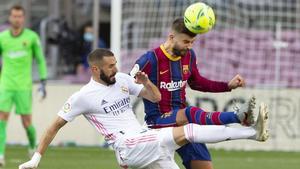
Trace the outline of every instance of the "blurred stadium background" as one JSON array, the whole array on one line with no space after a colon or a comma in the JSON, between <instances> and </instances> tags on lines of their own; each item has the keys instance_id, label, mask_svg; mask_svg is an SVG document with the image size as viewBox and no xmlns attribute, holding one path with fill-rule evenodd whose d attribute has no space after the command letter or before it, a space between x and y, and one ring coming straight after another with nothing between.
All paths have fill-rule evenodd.
<instances>
[{"instance_id":1,"label":"blurred stadium background","mask_svg":"<svg viewBox=\"0 0 300 169\"><path fill-rule=\"evenodd\" d=\"M296 160L299 156L300 146L300 0L295 0L201 0L213 8L216 15L216 24L213 30L206 34L198 36L194 46L198 58L198 66L201 74L210 79L228 81L238 72L246 79L247 85L245 89L239 89L230 93L218 94L211 94L196 92L188 90L188 103L206 108L208 110L226 110L231 109L234 103L244 102L248 97L254 94L258 98L258 102L266 102L270 109L270 126L271 138L265 143L260 143L245 141L233 141L219 144L209 145L212 149L221 149L234 152L227 154L221 151L214 151L213 157L216 161L216 168L223 168L222 163L226 163L230 169L230 164L223 161L219 163L218 158L225 156L236 158L233 154L247 150L240 160L245 163L254 164L261 158L269 162L267 166L255 166L255 168L295 168L300 165ZM80 51L82 43L82 27L86 22L93 21L94 35L102 38L109 48L118 56L120 71L128 72L138 57L148 50L158 46L165 40L170 25L173 19L182 15L185 8L197 0L37 0L0 0L0 30L7 27L8 10L13 4L20 3L27 9L27 25L40 34L46 55L49 70L48 99L41 103L35 93L33 109L34 121L37 127L39 137L52 120L67 98L89 80L89 73L83 71L77 66L81 59ZM54 141L52 145L65 145L98 146L102 144L103 140L90 126L83 118L78 118L63 129ZM14 115L10 119L8 127L8 141L9 145L26 144L25 135L18 117ZM134 99L133 106L141 123L143 120L143 106L140 99ZM249 150L257 152L252 154L253 158L246 158ZM34 78L39 78L34 70ZM116 166L113 158L111 166ZM7 151L14 150L14 145ZM245 168L241 163L238 168ZM98 43L96 38L94 46ZM256 151L269 151L264 153ZM22 152L21 148L16 150ZM287 161L278 160L283 159Z\"/></svg>"}]
</instances>

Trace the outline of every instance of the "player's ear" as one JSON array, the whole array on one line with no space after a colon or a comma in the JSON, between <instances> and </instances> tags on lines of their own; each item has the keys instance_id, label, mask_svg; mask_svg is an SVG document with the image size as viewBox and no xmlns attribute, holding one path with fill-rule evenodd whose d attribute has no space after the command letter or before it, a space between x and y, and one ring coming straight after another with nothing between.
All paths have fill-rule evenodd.
<instances>
[{"instance_id":1,"label":"player's ear","mask_svg":"<svg viewBox=\"0 0 300 169\"><path fill-rule=\"evenodd\" d=\"M98 72L99 70L99 69L96 65L92 65L91 67L91 71L94 72Z\"/></svg>"},{"instance_id":2,"label":"player's ear","mask_svg":"<svg viewBox=\"0 0 300 169\"><path fill-rule=\"evenodd\" d=\"M169 40L173 40L175 35L174 34L173 32L170 32L168 35Z\"/></svg>"},{"instance_id":3,"label":"player's ear","mask_svg":"<svg viewBox=\"0 0 300 169\"><path fill-rule=\"evenodd\" d=\"M174 40L175 35L174 34L170 34L170 36L169 36L171 40Z\"/></svg>"}]
</instances>

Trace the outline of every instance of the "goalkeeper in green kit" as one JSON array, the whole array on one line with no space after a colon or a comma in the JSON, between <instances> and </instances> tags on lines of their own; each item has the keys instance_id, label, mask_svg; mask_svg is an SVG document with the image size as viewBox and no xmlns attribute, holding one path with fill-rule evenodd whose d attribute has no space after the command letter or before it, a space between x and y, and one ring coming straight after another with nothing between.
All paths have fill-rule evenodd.
<instances>
[{"instance_id":1,"label":"goalkeeper in green kit","mask_svg":"<svg viewBox=\"0 0 300 169\"><path fill-rule=\"evenodd\" d=\"M32 118L31 114L32 108L32 63L34 58L38 66L38 70L41 80L41 84L38 91L41 92L43 100L46 96L45 84L47 76L47 71L45 59L38 35L30 29L24 28L25 16L25 10L21 6L15 5L10 10L9 18L10 28L0 33L0 55L2 60L2 64L0 80L0 166L4 166L5 162L4 158L6 139L6 129L9 113L14 105L16 113L21 116L23 126L26 132L29 142L29 153L34 152L36 145L36 132L31 120Z\"/></svg>"}]
</instances>

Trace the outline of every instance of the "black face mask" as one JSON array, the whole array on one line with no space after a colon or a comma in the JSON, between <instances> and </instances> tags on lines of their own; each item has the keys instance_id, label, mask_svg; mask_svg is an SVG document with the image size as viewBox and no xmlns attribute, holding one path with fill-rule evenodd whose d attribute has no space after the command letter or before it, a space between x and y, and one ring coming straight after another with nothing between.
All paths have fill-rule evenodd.
<instances>
[{"instance_id":1,"label":"black face mask","mask_svg":"<svg viewBox=\"0 0 300 169\"><path fill-rule=\"evenodd\" d=\"M110 76L106 76L104 72L100 69L100 79L106 83L108 84L106 85L110 85L115 84L116 80L117 79L110 80L110 78L116 75L116 73Z\"/></svg>"}]
</instances>

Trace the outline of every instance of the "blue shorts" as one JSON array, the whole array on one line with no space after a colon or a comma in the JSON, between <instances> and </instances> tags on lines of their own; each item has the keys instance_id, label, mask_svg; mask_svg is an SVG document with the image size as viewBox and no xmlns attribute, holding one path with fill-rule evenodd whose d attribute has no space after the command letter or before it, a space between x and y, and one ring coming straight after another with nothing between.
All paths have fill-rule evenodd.
<instances>
[{"instance_id":1,"label":"blue shorts","mask_svg":"<svg viewBox=\"0 0 300 169\"><path fill-rule=\"evenodd\" d=\"M190 169L190 163L193 159L194 160L211 161L211 157L209 152L205 144L199 143L189 143L178 149L177 152L179 154L183 161L183 165L184 165L186 169ZM178 110L178 109L171 111L155 118L152 117L152 119L148 121L152 121L151 122L149 125L154 127L155 128L167 127L176 126L176 117Z\"/></svg>"},{"instance_id":2,"label":"blue shorts","mask_svg":"<svg viewBox=\"0 0 300 169\"><path fill-rule=\"evenodd\" d=\"M175 151L180 155L180 156L183 162L182 163L185 167L187 169L191 169L191 168L190 164L192 160L198 160L207 161L211 161L211 157L209 152L205 144L199 143L191 143L187 144Z\"/></svg>"}]
</instances>

